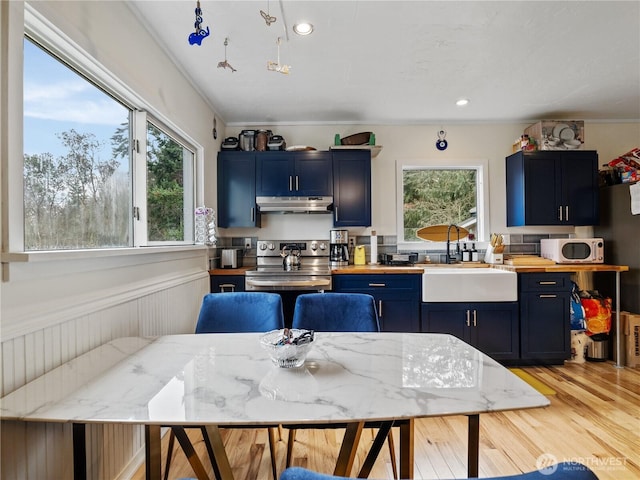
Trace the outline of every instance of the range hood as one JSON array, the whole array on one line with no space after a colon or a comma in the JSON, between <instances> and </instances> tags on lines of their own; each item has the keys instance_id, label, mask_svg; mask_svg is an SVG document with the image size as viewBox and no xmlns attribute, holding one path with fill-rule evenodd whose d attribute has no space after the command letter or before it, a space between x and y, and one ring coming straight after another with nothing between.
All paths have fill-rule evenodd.
<instances>
[{"instance_id":1,"label":"range hood","mask_svg":"<svg viewBox=\"0 0 640 480\"><path fill-rule=\"evenodd\" d=\"M329 213L333 200L333 196L300 196L292 197L270 196L256 196L256 202L260 212L297 213Z\"/></svg>"}]
</instances>

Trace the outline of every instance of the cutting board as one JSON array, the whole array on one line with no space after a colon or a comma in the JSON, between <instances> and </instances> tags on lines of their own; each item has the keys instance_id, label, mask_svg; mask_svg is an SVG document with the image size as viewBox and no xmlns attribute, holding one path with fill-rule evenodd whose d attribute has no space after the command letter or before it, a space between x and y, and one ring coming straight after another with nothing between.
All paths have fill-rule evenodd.
<instances>
[{"instance_id":1,"label":"cutting board","mask_svg":"<svg viewBox=\"0 0 640 480\"><path fill-rule=\"evenodd\" d=\"M515 255L511 256L505 256L504 264L517 266L530 265L555 265L555 262L552 260L538 256L532 255Z\"/></svg>"},{"instance_id":2,"label":"cutting board","mask_svg":"<svg viewBox=\"0 0 640 480\"><path fill-rule=\"evenodd\" d=\"M447 242L447 237L448 225L437 225L435 226L423 227L416 232L416 235L423 240L438 242ZM452 227L450 234L450 240L455 242L459 238L456 229ZM469 234L468 230L462 227L458 227L460 232L460 240L466 238Z\"/></svg>"}]
</instances>

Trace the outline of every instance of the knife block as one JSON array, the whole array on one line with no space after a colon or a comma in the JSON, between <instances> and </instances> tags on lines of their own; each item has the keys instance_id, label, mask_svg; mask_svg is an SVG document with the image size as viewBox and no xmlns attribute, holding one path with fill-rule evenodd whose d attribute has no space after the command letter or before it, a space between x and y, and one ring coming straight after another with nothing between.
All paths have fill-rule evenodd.
<instances>
[{"instance_id":1,"label":"knife block","mask_svg":"<svg viewBox=\"0 0 640 480\"><path fill-rule=\"evenodd\" d=\"M485 253L484 262L488 264L504 264L504 257L502 252L496 253L493 246L489 245Z\"/></svg>"}]
</instances>

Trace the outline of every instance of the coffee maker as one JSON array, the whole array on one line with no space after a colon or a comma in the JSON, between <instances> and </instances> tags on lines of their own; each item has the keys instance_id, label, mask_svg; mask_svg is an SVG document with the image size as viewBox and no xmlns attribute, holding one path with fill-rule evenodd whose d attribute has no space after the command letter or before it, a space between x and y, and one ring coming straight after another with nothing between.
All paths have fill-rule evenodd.
<instances>
[{"instance_id":1,"label":"coffee maker","mask_svg":"<svg viewBox=\"0 0 640 480\"><path fill-rule=\"evenodd\" d=\"M330 258L331 266L347 266L349 261L348 242L348 230L330 230Z\"/></svg>"}]
</instances>

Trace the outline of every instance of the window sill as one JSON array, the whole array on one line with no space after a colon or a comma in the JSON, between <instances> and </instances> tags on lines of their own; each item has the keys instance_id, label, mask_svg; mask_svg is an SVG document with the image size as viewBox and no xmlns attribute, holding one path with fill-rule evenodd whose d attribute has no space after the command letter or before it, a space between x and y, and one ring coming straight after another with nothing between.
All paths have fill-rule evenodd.
<instances>
[{"instance_id":1,"label":"window sill","mask_svg":"<svg viewBox=\"0 0 640 480\"><path fill-rule=\"evenodd\" d=\"M160 246L117 248L94 249L78 250L58 250L23 252L13 252L1 253L0 258L2 263L30 263L51 261L93 259L112 257L123 257L137 255L162 254L204 250L210 248L205 245L179 245L177 246Z\"/></svg>"}]
</instances>

